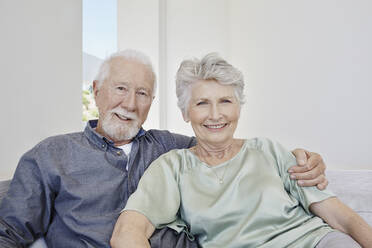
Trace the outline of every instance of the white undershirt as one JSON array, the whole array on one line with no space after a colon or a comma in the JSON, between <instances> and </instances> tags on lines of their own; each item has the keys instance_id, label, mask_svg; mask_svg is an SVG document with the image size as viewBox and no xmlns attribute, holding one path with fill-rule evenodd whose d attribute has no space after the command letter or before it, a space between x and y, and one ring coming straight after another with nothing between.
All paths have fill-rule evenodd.
<instances>
[{"instance_id":1,"label":"white undershirt","mask_svg":"<svg viewBox=\"0 0 372 248\"><path fill-rule=\"evenodd\" d=\"M128 171L128 167L130 154L132 146L132 142L121 146L118 146L118 148L122 149L125 154L126 154L127 158L126 170Z\"/></svg>"},{"instance_id":2,"label":"white undershirt","mask_svg":"<svg viewBox=\"0 0 372 248\"><path fill-rule=\"evenodd\" d=\"M132 146L132 142L129 143L121 146L118 146L118 148L122 149L126 155L127 156L127 160L126 169L128 171L129 158ZM96 132L96 128L92 128L95 130Z\"/></svg>"}]
</instances>

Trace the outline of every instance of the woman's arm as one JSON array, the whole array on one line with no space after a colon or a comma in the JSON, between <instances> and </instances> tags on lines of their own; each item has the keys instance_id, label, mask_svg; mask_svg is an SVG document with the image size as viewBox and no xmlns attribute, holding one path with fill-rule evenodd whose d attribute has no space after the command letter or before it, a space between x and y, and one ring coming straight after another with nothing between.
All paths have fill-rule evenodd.
<instances>
[{"instance_id":1,"label":"woman's arm","mask_svg":"<svg viewBox=\"0 0 372 248\"><path fill-rule=\"evenodd\" d=\"M180 192L178 186L178 179L182 159L176 151L171 151L157 159L149 166L140 180L136 191L131 195L126 203L125 209L119 217L114 229L110 244L115 248L119 247L122 248L126 247L135 248L139 247L143 248L146 247L151 248L148 240L153 233L156 227L171 223L178 219L178 213L180 206Z\"/></svg>"},{"instance_id":2,"label":"woman's arm","mask_svg":"<svg viewBox=\"0 0 372 248\"><path fill-rule=\"evenodd\" d=\"M336 198L332 197L327 199L320 202L312 203L310 206L310 211L321 218L326 222L333 228L350 235L353 239L357 241L362 247L367 248L372 248L372 228L356 213L351 209Z\"/></svg>"},{"instance_id":3,"label":"woman's arm","mask_svg":"<svg viewBox=\"0 0 372 248\"><path fill-rule=\"evenodd\" d=\"M155 228L151 222L147 218L147 217L140 213L135 211L126 210L120 215L115 225L113 233L110 242L111 247L116 248L151 248L148 240L151 236L155 230Z\"/></svg>"}]
</instances>

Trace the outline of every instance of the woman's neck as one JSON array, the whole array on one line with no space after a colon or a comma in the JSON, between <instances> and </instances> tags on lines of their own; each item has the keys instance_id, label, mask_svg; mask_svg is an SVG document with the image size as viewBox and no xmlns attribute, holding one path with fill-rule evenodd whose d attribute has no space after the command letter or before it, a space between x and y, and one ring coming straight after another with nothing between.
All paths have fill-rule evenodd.
<instances>
[{"instance_id":1,"label":"woman's neck","mask_svg":"<svg viewBox=\"0 0 372 248\"><path fill-rule=\"evenodd\" d=\"M233 139L231 141L220 145L212 145L204 143L198 140L197 145L190 150L202 161L208 164L209 165L217 165L222 163L230 159L238 153L243 143L243 140Z\"/></svg>"}]
</instances>

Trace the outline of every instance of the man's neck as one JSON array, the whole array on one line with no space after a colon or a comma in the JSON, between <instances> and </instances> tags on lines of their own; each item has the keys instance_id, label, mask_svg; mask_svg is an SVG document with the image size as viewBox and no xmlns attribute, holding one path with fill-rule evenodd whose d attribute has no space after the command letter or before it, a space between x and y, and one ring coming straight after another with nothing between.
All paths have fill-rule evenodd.
<instances>
[{"instance_id":1,"label":"man's neck","mask_svg":"<svg viewBox=\"0 0 372 248\"><path fill-rule=\"evenodd\" d=\"M132 142L132 138L131 140L119 141L118 142L114 141L114 145L117 147L122 146L126 144L128 144Z\"/></svg>"}]
</instances>

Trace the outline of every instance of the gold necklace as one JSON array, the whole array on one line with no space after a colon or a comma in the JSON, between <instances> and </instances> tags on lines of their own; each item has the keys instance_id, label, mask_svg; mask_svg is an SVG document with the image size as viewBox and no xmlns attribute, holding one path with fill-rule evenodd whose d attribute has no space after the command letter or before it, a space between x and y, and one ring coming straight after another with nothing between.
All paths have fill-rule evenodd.
<instances>
[{"instance_id":1,"label":"gold necklace","mask_svg":"<svg viewBox=\"0 0 372 248\"><path fill-rule=\"evenodd\" d=\"M216 177L220 185L224 183L224 178L227 170L228 164L226 164L222 175L220 178L218 175L213 169L213 167L208 167ZM199 156L198 154L200 153L196 150L199 148L200 149L198 146L196 146L192 148L194 151L196 156L197 156L201 159L200 160L207 164L209 164L208 163L205 158L204 159L202 155L201 157L201 151ZM228 151L232 149L233 143L226 148L224 148ZM208 150L207 152L209 152Z\"/></svg>"},{"instance_id":2,"label":"gold necklace","mask_svg":"<svg viewBox=\"0 0 372 248\"><path fill-rule=\"evenodd\" d=\"M224 182L224 178L227 170L228 164L227 165L226 164L222 175L220 178L218 175L213 169L213 168L209 167L207 167L211 169L213 173L216 177L218 180L219 184L223 184Z\"/></svg>"}]
</instances>

